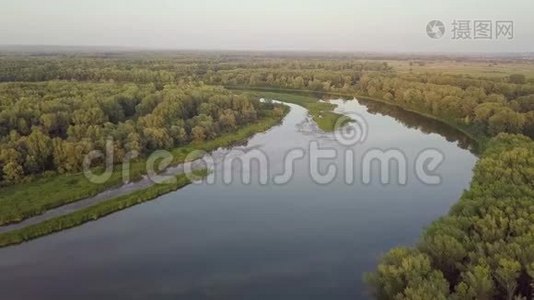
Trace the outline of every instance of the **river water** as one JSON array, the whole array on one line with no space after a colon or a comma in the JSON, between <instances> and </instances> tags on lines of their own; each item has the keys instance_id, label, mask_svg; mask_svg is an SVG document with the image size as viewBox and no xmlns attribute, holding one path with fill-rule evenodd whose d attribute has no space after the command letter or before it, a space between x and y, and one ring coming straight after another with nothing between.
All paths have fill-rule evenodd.
<instances>
[{"instance_id":1,"label":"river water","mask_svg":"<svg viewBox=\"0 0 534 300\"><path fill-rule=\"evenodd\" d=\"M396 108L370 102L334 100L339 113L357 113L364 121L368 132L365 141L349 146L342 145L330 134L320 132L302 107L294 105L282 124L253 137L244 145L214 152L215 167L207 182L191 185L148 202L81 226L16 246L0 249L0 299L347 299L366 299L370 297L362 275L374 269L380 256L393 246L414 245L425 226L446 213L469 184L476 158L470 151L469 139L445 125ZM377 164L371 166L371 183L362 183L362 157L372 149L401 151L406 159L407 184L400 184L396 175L399 167L393 163L390 183L381 183ZM267 160L268 184L264 184L254 175L249 185L240 180L243 170L258 174L258 165L233 168L231 183L225 183L225 169L221 158L253 149L264 153ZM336 177L329 184L318 184L311 171L309 146L315 141L321 149L334 149L338 153L354 152L354 181L347 183L345 155L320 161L319 170L324 173L330 165L336 167ZM441 176L441 183L436 185L424 184L415 174L415 161L419 154L428 149L438 150L445 158L432 174ZM287 169L284 158L288 152L297 149L305 150L305 157L294 162L293 175L286 184L274 184L273 178Z\"/></svg>"}]
</instances>

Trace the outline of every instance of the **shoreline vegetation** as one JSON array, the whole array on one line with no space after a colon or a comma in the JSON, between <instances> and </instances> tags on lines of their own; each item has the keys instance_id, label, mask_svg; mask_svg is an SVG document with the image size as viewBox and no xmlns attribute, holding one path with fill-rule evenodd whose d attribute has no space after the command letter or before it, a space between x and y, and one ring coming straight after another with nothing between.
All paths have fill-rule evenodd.
<instances>
[{"instance_id":1,"label":"shoreline vegetation","mask_svg":"<svg viewBox=\"0 0 534 300\"><path fill-rule=\"evenodd\" d=\"M228 87L227 88L231 90L239 90L257 97L268 98L299 105L307 109L309 114L312 116L313 120L318 126L322 130L326 132L330 132L334 130L340 118L344 118L344 116L333 112L335 105L324 102L319 102L316 96L282 93L276 89L263 91L260 89L251 88L249 89L245 87L243 89Z\"/></svg>"},{"instance_id":2,"label":"shoreline vegetation","mask_svg":"<svg viewBox=\"0 0 534 300\"><path fill-rule=\"evenodd\" d=\"M191 182L185 175L176 175L177 182L173 184L154 185L144 189L110 199L72 213L60 216L29 226L0 234L0 247L14 245L66 229L72 228L90 221L93 221L110 214L153 199L186 186ZM173 156L173 161L169 167L185 162L187 155L193 151L199 150L209 152L222 147L227 147L249 138L255 134L263 132L280 123L289 111L289 107L282 105L283 115L269 115L252 124L247 125L235 131L202 143L194 143L168 150ZM144 174L146 161L142 159L131 163L132 178L139 178ZM112 178L117 178L119 182L113 181L113 185L104 185L98 189L92 190L93 194L121 184L122 168L118 166L114 168ZM199 170L198 176L207 176L206 170ZM90 184L86 179L81 181L96 187L96 184ZM67 203L56 202L58 207ZM58 175L58 177L72 177L67 175ZM83 176L81 173L72 176ZM69 202L82 200L79 198ZM40 214L49 209L41 210ZM28 215L33 216L38 214Z\"/></svg>"},{"instance_id":3,"label":"shoreline vegetation","mask_svg":"<svg viewBox=\"0 0 534 300\"><path fill-rule=\"evenodd\" d=\"M122 165L116 165L109 180L101 184L90 183L82 173L70 174L60 174L47 177L43 177L31 182L4 187L0 193L2 204L0 208L0 226L18 223L30 217L38 215L48 210L86 198L123 184L122 171ZM280 123L289 110L287 106L280 105L282 115L276 115L271 112L254 123L248 124L234 131L204 142L194 142L190 144L173 148L167 150L172 154L173 160L170 166L174 166L184 162L188 154L197 150L209 152L222 147L227 147L244 140L257 133L262 132ZM135 182L146 174L146 157L131 161L130 166L130 182ZM31 195L40 195L40 201L29 201L30 199L21 200ZM97 168L94 172L99 173Z\"/></svg>"},{"instance_id":4,"label":"shoreline vegetation","mask_svg":"<svg viewBox=\"0 0 534 300\"><path fill-rule=\"evenodd\" d=\"M165 194L175 191L184 187L192 182L185 175L177 175L174 183L168 182L154 185L144 189L125 195L114 198L68 214L50 219L37 224L0 234L0 248L3 247L15 245L54 233L68 229L102 218L111 214L125 209L154 199ZM205 169L194 173L197 176L202 177L208 174Z\"/></svg>"}]
</instances>

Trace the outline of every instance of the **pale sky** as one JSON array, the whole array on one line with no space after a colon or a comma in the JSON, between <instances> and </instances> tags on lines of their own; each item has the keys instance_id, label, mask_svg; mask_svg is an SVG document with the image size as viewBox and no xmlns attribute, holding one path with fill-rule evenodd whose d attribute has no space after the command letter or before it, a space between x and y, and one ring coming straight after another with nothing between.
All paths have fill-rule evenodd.
<instances>
[{"instance_id":1,"label":"pale sky","mask_svg":"<svg viewBox=\"0 0 534 300\"><path fill-rule=\"evenodd\" d=\"M190 0L0 0L0 45L115 46L160 49L280 50L339 51L420 52L534 52L534 0L369 0ZM514 40L452 40L452 22L456 20L469 20L514 21ZM440 39L430 39L426 33L426 24L435 18L444 22L446 27L446 35Z\"/></svg>"}]
</instances>

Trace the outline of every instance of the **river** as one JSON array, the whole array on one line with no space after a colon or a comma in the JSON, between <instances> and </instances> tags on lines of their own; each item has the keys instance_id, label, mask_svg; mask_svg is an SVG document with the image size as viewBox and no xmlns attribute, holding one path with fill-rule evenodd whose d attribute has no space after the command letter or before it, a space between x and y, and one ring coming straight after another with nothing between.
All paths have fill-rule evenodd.
<instances>
[{"instance_id":1,"label":"river","mask_svg":"<svg viewBox=\"0 0 534 300\"><path fill-rule=\"evenodd\" d=\"M282 123L266 132L255 135L245 144L229 150L218 150L213 155L216 161L214 171L205 182L191 185L148 202L81 226L16 246L0 249L0 294L3 299L306 299L369 299L370 295L363 281L363 274L374 269L380 256L393 246L414 244L426 226L449 210L469 184L476 157L470 150L469 138L442 124L396 108L370 102L334 100L339 113L356 113L364 120L367 131L366 140L351 146L343 146L330 134L319 132L303 107L294 105ZM349 150L356 154L354 162L355 170L361 169L363 156L371 150L394 149L403 153L407 163L407 183L399 183L395 175L387 185L380 182L378 168L372 168L370 184L365 183L357 170L353 182L347 183L344 166L346 161L343 155L321 161L319 168L323 173L329 165L337 166L337 176L329 184L318 184L310 173L309 146L315 142L322 148L344 153ZM252 149L260 151L268 157L269 184L264 184L254 175L249 185L239 180L242 168L233 168L234 182L225 184L222 157ZM440 176L442 182L436 185L424 183L416 176L414 164L419 154L428 149L435 149L443 154L444 160L432 174ZM283 158L293 149L305 149L305 157L294 162L294 174L286 184L273 184L273 177L287 169ZM252 174L257 174L258 165L252 164Z\"/></svg>"}]
</instances>

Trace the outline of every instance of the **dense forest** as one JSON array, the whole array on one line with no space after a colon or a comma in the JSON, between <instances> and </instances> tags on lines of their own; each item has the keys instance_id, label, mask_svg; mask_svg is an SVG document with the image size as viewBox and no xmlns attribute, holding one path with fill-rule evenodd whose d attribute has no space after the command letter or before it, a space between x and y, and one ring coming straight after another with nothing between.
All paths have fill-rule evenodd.
<instances>
[{"instance_id":1,"label":"dense forest","mask_svg":"<svg viewBox=\"0 0 534 300\"><path fill-rule=\"evenodd\" d=\"M85 153L93 150L104 150L108 139L113 139L114 155L115 161L121 161L126 153L133 151L142 155L156 149L164 149L193 142L199 142L217 137L222 133L231 131L242 125L255 121L262 113L263 105L243 95L234 95L222 88L188 84L184 85L166 84L160 91L152 84L127 84L51 81L43 83L0 83L0 181L7 183L17 183L32 175L54 170L60 173L80 171Z\"/></svg>"}]
</instances>

